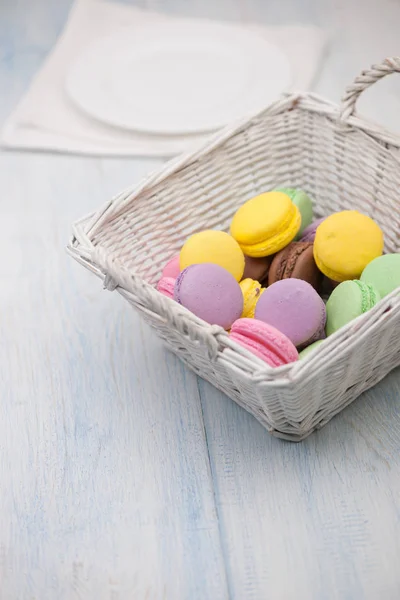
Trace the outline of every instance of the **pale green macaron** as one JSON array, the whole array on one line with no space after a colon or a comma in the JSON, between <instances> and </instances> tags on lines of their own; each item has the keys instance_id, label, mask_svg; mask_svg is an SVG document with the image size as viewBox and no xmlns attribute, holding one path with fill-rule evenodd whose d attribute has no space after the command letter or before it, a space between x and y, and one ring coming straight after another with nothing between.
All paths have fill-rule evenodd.
<instances>
[{"instance_id":1,"label":"pale green macaron","mask_svg":"<svg viewBox=\"0 0 400 600\"><path fill-rule=\"evenodd\" d=\"M400 254L387 254L376 258L366 266L361 275L360 279L364 282L373 285L376 290L380 293L381 299L400 286Z\"/></svg>"},{"instance_id":2,"label":"pale green macaron","mask_svg":"<svg viewBox=\"0 0 400 600\"><path fill-rule=\"evenodd\" d=\"M300 360L305 358L308 355L316 348L322 344L325 340L319 340L315 342L308 346L303 350L299 353L299 358Z\"/></svg>"},{"instance_id":3,"label":"pale green macaron","mask_svg":"<svg viewBox=\"0 0 400 600\"><path fill-rule=\"evenodd\" d=\"M348 323L359 316L365 313L378 303L381 298L380 294L373 286L358 280L349 280L341 283L336 287L330 296L326 304L327 321L326 322L326 332L327 336L331 335Z\"/></svg>"},{"instance_id":4,"label":"pale green macaron","mask_svg":"<svg viewBox=\"0 0 400 600\"><path fill-rule=\"evenodd\" d=\"M284 193L290 197L292 201L297 207L299 209L301 216L301 223L299 231L296 237L300 237L304 229L312 223L313 219L313 207L312 202L310 198L303 190L295 188L278 188L273 191L279 191Z\"/></svg>"}]
</instances>

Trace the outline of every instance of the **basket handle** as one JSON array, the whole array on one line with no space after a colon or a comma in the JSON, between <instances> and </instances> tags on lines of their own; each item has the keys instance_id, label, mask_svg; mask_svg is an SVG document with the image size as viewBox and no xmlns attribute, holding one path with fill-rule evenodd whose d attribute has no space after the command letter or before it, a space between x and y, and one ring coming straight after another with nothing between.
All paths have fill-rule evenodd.
<instances>
[{"instance_id":1,"label":"basket handle","mask_svg":"<svg viewBox=\"0 0 400 600\"><path fill-rule=\"evenodd\" d=\"M345 121L354 114L356 102L363 91L385 76L396 72L400 72L400 57L389 57L384 59L382 63L376 65L372 65L371 68L363 71L356 78L352 84L348 86L342 99L340 110L340 119Z\"/></svg>"}]
</instances>

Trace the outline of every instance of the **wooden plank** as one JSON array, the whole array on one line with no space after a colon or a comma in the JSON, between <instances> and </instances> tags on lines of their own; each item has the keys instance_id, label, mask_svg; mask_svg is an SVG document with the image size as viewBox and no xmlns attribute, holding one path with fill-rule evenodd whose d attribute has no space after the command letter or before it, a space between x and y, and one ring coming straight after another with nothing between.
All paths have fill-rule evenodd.
<instances>
[{"instance_id":1,"label":"wooden plank","mask_svg":"<svg viewBox=\"0 0 400 600\"><path fill-rule=\"evenodd\" d=\"M372 599L381 596L395 600L400 590L400 578L396 568L400 555L400 527L398 506L400 495L399 461L400 439L399 374L398 370L321 430L300 444L289 444L273 438L249 415L203 381L200 386L221 530L223 537L232 598L331 599L355 598Z\"/></svg>"},{"instance_id":2,"label":"wooden plank","mask_svg":"<svg viewBox=\"0 0 400 600\"><path fill-rule=\"evenodd\" d=\"M266 598L288 600L374 600L379 597L395 600L400 596L400 577L397 567L400 557L400 529L399 510L400 488L399 454L400 446L400 373L398 369L319 432L300 444L290 444L271 438L253 418L205 382L200 387L206 430L231 597L238 600ZM398 36L396 24L400 16L400 5L388 2L378 5L374 2L330 3L284 1L278 3L259 0L243 0L247 20L281 24L300 21L328 27L332 40L317 90L336 101L358 72L388 54ZM393 77L366 94L368 98L359 102L366 113L380 122L400 129L398 102L399 77ZM379 34L367 35L373 23L380 21Z\"/></svg>"},{"instance_id":3,"label":"wooden plank","mask_svg":"<svg viewBox=\"0 0 400 600\"><path fill-rule=\"evenodd\" d=\"M2 457L0 507L0 600L93 598L97 600L183 598L228 598L228 594L196 376L187 371L174 356L166 352L141 320L119 296L102 291L101 283L71 260L64 251L73 219L98 207L120 189L140 179L160 162L88 159L21 153L2 153L0 159L2 235L0 239L0 361L1 402L0 433ZM4 117L16 102L56 38L69 4L36 0L28 5L20 1L0 8L0 79L2 90L0 117Z\"/></svg>"},{"instance_id":4,"label":"wooden plank","mask_svg":"<svg viewBox=\"0 0 400 600\"><path fill-rule=\"evenodd\" d=\"M108 185L118 187L123 171L136 179L135 168L128 161L115 171L95 161L68 158L2 154L0 160L3 199L2 222L8 224L2 233L0 264L1 296L0 351L2 470L0 507L2 556L0 598L99 598L227 598L225 576L196 377L186 370L177 359L165 351L131 308L116 295L101 290L101 283L66 256L64 247L70 223L76 214L87 211L109 194Z\"/></svg>"}]
</instances>

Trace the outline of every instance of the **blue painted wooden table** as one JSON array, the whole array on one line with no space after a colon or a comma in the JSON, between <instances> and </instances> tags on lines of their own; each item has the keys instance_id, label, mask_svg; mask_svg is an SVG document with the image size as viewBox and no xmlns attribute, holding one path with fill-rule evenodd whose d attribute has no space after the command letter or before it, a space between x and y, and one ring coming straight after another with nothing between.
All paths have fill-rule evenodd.
<instances>
[{"instance_id":1,"label":"blue painted wooden table","mask_svg":"<svg viewBox=\"0 0 400 600\"><path fill-rule=\"evenodd\" d=\"M400 598L400 374L396 371L309 439L298 445L272 439L249 414L190 372L162 347L151 331L119 296L102 291L101 283L70 260L63 252L72 222L160 164L154 160L111 160L9 152L0 154L0 484L0 600L226 600L371 600ZM390 0L361 0L333 2L314 0L156 0L136 4L179 14L271 23L306 22L326 27L332 39L315 89L335 101L357 72L386 55L398 53L399 4ZM3 121L20 97L64 26L70 0L3 0L0 6L0 117ZM400 130L400 78L393 78L373 88L360 103L360 109L394 129Z\"/></svg>"}]
</instances>

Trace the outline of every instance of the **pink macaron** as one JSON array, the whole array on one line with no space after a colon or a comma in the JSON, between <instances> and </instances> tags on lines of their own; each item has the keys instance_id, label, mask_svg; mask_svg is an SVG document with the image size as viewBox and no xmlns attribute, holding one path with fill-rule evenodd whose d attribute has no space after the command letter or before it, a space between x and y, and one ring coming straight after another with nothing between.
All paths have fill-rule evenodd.
<instances>
[{"instance_id":1,"label":"pink macaron","mask_svg":"<svg viewBox=\"0 0 400 600\"><path fill-rule=\"evenodd\" d=\"M301 348L325 337L326 310L324 302L312 286L306 281L294 278L277 281L267 288L257 302L255 313L255 318L265 322L279 330L288 337L297 348Z\"/></svg>"},{"instance_id":2,"label":"pink macaron","mask_svg":"<svg viewBox=\"0 0 400 600\"><path fill-rule=\"evenodd\" d=\"M175 256L168 261L164 267L164 268L162 272L162 277L168 277L176 279L178 276L180 272L179 261L179 255Z\"/></svg>"},{"instance_id":3,"label":"pink macaron","mask_svg":"<svg viewBox=\"0 0 400 600\"><path fill-rule=\"evenodd\" d=\"M170 298L174 299L174 290L176 278L168 277L162 277L158 283L157 286L157 290L164 295Z\"/></svg>"},{"instance_id":4,"label":"pink macaron","mask_svg":"<svg viewBox=\"0 0 400 600\"><path fill-rule=\"evenodd\" d=\"M241 318L234 322L231 329L230 337L242 346L260 358L272 367L278 367L298 360L298 351L291 341L282 333L274 327L256 319L246 318Z\"/></svg>"},{"instance_id":5,"label":"pink macaron","mask_svg":"<svg viewBox=\"0 0 400 600\"><path fill-rule=\"evenodd\" d=\"M211 324L219 325L225 329L229 329L234 321L239 318L243 310L243 296L240 286L231 273L219 265L211 263L202 263L189 266L181 272L175 282L174 299L192 312L198 317Z\"/></svg>"}]
</instances>

